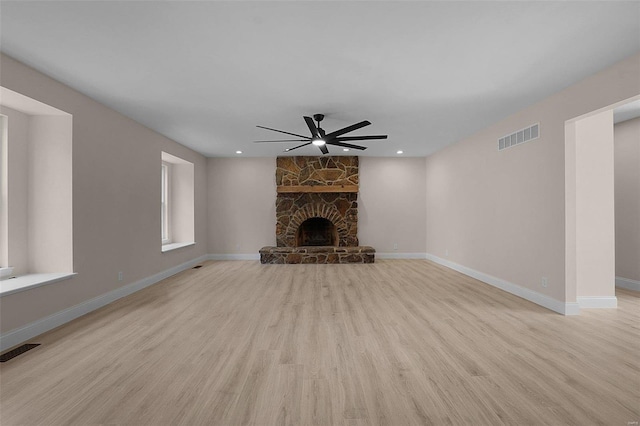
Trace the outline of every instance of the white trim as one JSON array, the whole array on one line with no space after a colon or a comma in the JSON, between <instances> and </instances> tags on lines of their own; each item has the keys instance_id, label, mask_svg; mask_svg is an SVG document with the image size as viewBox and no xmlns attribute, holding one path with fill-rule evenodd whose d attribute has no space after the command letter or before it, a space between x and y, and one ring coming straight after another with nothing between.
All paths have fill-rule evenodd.
<instances>
[{"instance_id":1,"label":"white trim","mask_svg":"<svg viewBox=\"0 0 640 426\"><path fill-rule=\"evenodd\" d=\"M427 253L407 253L389 252L386 253L375 253L375 257L378 259L427 259Z\"/></svg>"},{"instance_id":2,"label":"white trim","mask_svg":"<svg viewBox=\"0 0 640 426\"><path fill-rule=\"evenodd\" d=\"M570 316L575 315L579 315L580 313L580 307L579 303L575 302L566 302L564 303L565 309L564 315Z\"/></svg>"},{"instance_id":3,"label":"white trim","mask_svg":"<svg viewBox=\"0 0 640 426\"><path fill-rule=\"evenodd\" d=\"M260 256L259 253L250 253L248 254L209 254L208 257L209 260L260 260Z\"/></svg>"},{"instance_id":4,"label":"white trim","mask_svg":"<svg viewBox=\"0 0 640 426\"><path fill-rule=\"evenodd\" d=\"M9 279L4 279L0 281L0 297L5 296L23 291L69 279L76 275L76 273L43 273L41 274L28 274Z\"/></svg>"},{"instance_id":5,"label":"white trim","mask_svg":"<svg viewBox=\"0 0 640 426\"><path fill-rule=\"evenodd\" d=\"M162 280L190 268L196 264L208 260L208 256L204 255L192 260L173 267L161 272L133 283L129 284L66 309L21 327L0 335L0 351L4 351L52 329L57 327L124 297L141 290Z\"/></svg>"},{"instance_id":6,"label":"white trim","mask_svg":"<svg viewBox=\"0 0 640 426\"><path fill-rule=\"evenodd\" d=\"M175 242L177 243L173 243L163 244L161 250L163 253L166 252L178 249L184 247L191 246L197 244L194 242Z\"/></svg>"},{"instance_id":7,"label":"white trim","mask_svg":"<svg viewBox=\"0 0 640 426\"><path fill-rule=\"evenodd\" d=\"M592 297L591 296L587 297L577 297L577 301L581 309L588 308L617 308L617 298L614 296L606 296L600 297L596 296Z\"/></svg>"},{"instance_id":8,"label":"white trim","mask_svg":"<svg viewBox=\"0 0 640 426\"><path fill-rule=\"evenodd\" d=\"M161 160L164 162L172 164L194 165L195 164L191 162L184 159L168 153L169 152L162 151L161 154Z\"/></svg>"},{"instance_id":9,"label":"white trim","mask_svg":"<svg viewBox=\"0 0 640 426\"><path fill-rule=\"evenodd\" d=\"M551 310L564 315L578 315L580 304L573 302L562 302L542 294L501 279L452 262L427 253L426 256L427 259L476 279L534 303Z\"/></svg>"},{"instance_id":10,"label":"white trim","mask_svg":"<svg viewBox=\"0 0 640 426\"><path fill-rule=\"evenodd\" d=\"M0 281L11 278L14 268L10 266L8 267L0 267Z\"/></svg>"},{"instance_id":11,"label":"white trim","mask_svg":"<svg viewBox=\"0 0 640 426\"><path fill-rule=\"evenodd\" d=\"M620 277L616 277L615 280L615 285L618 287L624 288L629 290L640 291L640 281L633 280L626 278Z\"/></svg>"}]
</instances>

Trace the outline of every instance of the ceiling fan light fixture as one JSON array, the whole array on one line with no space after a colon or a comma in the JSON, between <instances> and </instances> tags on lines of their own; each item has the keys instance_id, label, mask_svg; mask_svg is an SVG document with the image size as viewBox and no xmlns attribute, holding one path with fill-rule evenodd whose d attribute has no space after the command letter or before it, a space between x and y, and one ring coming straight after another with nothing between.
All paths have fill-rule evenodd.
<instances>
[{"instance_id":1,"label":"ceiling fan light fixture","mask_svg":"<svg viewBox=\"0 0 640 426\"><path fill-rule=\"evenodd\" d=\"M321 146L325 145L326 142L322 139L314 139L312 142L313 145L317 146Z\"/></svg>"}]
</instances>

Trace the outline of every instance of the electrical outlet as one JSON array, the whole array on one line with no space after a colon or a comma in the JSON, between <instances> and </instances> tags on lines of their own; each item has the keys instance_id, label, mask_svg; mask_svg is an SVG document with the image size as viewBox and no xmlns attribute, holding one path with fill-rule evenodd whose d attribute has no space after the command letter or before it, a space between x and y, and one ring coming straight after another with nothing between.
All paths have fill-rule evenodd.
<instances>
[{"instance_id":1,"label":"electrical outlet","mask_svg":"<svg viewBox=\"0 0 640 426\"><path fill-rule=\"evenodd\" d=\"M121 271L119 272L118 273L118 281L123 281L123 272Z\"/></svg>"},{"instance_id":2,"label":"electrical outlet","mask_svg":"<svg viewBox=\"0 0 640 426\"><path fill-rule=\"evenodd\" d=\"M546 277L542 277L541 282L542 287L548 287L548 278Z\"/></svg>"},{"instance_id":3,"label":"electrical outlet","mask_svg":"<svg viewBox=\"0 0 640 426\"><path fill-rule=\"evenodd\" d=\"M395 243L393 245L393 250L397 250L398 249L398 245L399 244Z\"/></svg>"},{"instance_id":4,"label":"electrical outlet","mask_svg":"<svg viewBox=\"0 0 640 426\"><path fill-rule=\"evenodd\" d=\"M445 249L445 256L448 256L449 254L449 250L447 249Z\"/></svg>"}]
</instances>

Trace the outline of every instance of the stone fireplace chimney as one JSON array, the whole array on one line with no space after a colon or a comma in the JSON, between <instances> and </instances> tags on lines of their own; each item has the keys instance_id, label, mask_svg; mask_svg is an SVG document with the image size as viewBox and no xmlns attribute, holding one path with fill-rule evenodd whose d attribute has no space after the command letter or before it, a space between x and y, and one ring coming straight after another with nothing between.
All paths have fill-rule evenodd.
<instances>
[{"instance_id":1,"label":"stone fireplace chimney","mask_svg":"<svg viewBox=\"0 0 640 426\"><path fill-rule=\"evenodd\" d=\"M370 247L359 246L357 234L358 216L357 196L359 185L359 158L352 156L334 156L308 157L278 157L276 172L277 195L276 202L276 235L277 247L265 247L260 250L262 263L373 263L375 250Z\"/></svg>"}]
</instances>

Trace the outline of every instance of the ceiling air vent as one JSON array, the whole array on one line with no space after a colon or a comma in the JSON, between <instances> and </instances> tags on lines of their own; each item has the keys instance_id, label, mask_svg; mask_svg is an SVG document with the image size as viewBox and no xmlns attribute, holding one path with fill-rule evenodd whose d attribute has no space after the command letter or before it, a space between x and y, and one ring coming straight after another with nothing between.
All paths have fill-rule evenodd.
<instances>
[{"instance_id":1,"label":"ceiling air vent","mask_svg":"<svg viewBox=\"0 0 640 426\"><path fill-rule=\"evenodd\" d=\"M511 147L515 145L530 141L539 137L539 123L536 124L503 137L498 140L498 149L501 150Z\"/></svg>"}]
</instances>

